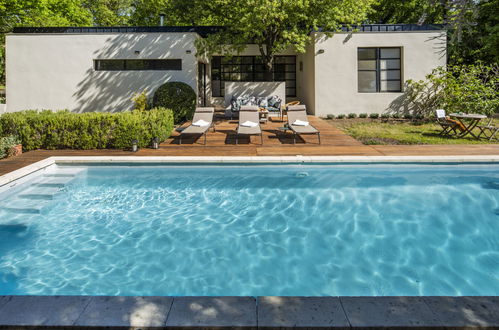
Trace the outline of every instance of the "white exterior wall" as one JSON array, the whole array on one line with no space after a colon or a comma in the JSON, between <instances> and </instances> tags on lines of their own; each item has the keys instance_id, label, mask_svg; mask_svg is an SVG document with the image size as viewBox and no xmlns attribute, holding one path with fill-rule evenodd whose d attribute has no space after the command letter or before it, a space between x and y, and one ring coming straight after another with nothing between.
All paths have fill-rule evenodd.
<instances>
[{"instance_id":1,"label":"white exterior wall","mask_svg":"<svg viewBox=\"0 0 499 330\"><path fill-rule=\"evenodd\" d=\"M403 97L403 93L359 93L357 79L357 47L402 47L401 66L402 84L409 79L418 80L422 79L435 68L446 64L445 41L445 31L433 31L431 32L363 32L351 34L339 33L328 39L321 38L307 55L314 54L315 58L314 90L315 96L315 103L308 101L310 105L310 112L318 116L324 116L328 114L369 113L384 113L393 101ZM318 53L320 49L324 50L323 54ZM444 38L437 38L444 35Z\"/></svg>"},{"instance_id":2,"label":"white exterior wall","mask_svg":"<svg viewBox=\"0 0 499 330\"><path fill-rule=\"evenodd\" d=\"M76 112L97 111L121 111L133 108L132 95L147 88L150 95L157 87L166 81L180 81L189 84L196 92L197 62L194 41L198 37L196 33L115 33L99 34L9 34L6 38L6 50L7 111L11 112L29 109L69 109ZM182 71L95 71L93 67L93 59L182 59ZM141 54L135 55L137 49ZM187 54L188 49L191 53Z\"/></svg>"}]
</instances>

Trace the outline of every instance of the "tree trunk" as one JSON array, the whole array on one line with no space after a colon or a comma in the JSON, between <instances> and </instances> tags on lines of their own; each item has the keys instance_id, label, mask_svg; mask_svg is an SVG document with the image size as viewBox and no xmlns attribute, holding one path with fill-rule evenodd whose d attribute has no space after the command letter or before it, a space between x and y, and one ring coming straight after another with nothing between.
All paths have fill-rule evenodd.
<instances>
[{"instance_id":1,"label":"tree trunk","mask_svg":"<svg viewBox=\"0 0 499 330\"><path fill-rule=\"evenodd\" d=\"M266 81L273 81L273 71L274 55L273 53L269 53L269 49L271 49L272 48L268 45L259 45L259 49L262 57L263 62L265 66L264 79Z\"/></svg>"}]
</instances>

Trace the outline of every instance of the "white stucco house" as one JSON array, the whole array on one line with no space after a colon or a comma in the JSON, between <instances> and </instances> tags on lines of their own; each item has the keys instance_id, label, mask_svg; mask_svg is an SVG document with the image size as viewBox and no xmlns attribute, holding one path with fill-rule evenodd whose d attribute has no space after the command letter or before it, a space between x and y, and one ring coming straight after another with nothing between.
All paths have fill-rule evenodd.
<instances>
[{"instance_id":1,"label":"white stucco house","mask_svg":"<svg viewBox=\"0 0 499 330\"><path fill-rule=\"evenodd\" d=\"M234 81L263 82L263 67L259 60L259 52L256 45L251 45L239 56L228 58L217 56L207 59L197 58L195 40L215 31L214 27L159 27L100 27L78 28L18 28L6 36L6 68L7 102L6 111L10 112L28 109L69 109L76 112L97 111L120 111L132 108L131 96L146 89L151 95L157 87L166 81L179 81L187 83L197 92L199 105L224 104L226 83ZM297 53L291 50L278 55L274 67L273 80L285 82L285 101L299 100L306 105L310 114L316 115L382 112L403 96L404 82L409 79L421 79L435 68L446 64L446 33L438 26L401 24L397 25L362 25L354 33L346 28L329 39L315 32L315 43L309 45L305 53Z\"/></svg>"}]
</instances>

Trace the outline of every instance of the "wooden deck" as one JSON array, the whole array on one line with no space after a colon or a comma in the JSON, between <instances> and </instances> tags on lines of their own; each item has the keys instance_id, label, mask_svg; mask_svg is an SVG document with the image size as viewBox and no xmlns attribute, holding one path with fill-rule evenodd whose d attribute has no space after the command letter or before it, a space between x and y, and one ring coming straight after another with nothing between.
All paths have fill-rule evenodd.
<instances>
[{"instance_id":1,"label":"wooden deck","mask_svg":"<svg viewBox=\"0 0 499 330\"><path fill-rule=\"evenodd\" d=\"M309 119L310 123L320 130L322 143L320 146L315 135L309 135L297 139L297 143L293 144L292 134L278 130L284 124L278 120L274 120L262 125L263 133L263 145L260 144L260 139L257 135L250 138L240 136L239 145L235 145L235 130L237 126L237 120L230 121L220 119L216 119L216 132L210 131L207 137L207 145L203 145L203 138L183 138L182 145L178 145L178 137L179 133L175 131L169 139L161 144L160 149L141 149L135 153L119 150L39 150L28 152L16 157L0 160L0 175L7 173L51 156L197 156L272 156L295 155L341 155L376 156L427 155L499 155L499 144L481 145L382 145L370 146L364 145L323 120L310 115Z\"/></svg>"}]
</instances>

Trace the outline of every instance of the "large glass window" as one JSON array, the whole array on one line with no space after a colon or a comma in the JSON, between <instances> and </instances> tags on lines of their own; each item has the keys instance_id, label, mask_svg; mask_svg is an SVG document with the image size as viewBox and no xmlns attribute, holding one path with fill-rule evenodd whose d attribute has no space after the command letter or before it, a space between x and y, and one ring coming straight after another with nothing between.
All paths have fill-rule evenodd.
<instances>
[{"instance_id":1,"label":"large glass window","mask_svg":"<svg viewBox=\"0 0 499 330\"><path fill-rule=\"evenodd\" d=\"M401 92L401 48L358 48L358 91L361 92L373 93L378 92Z\"/></svg>"},{"instance_id":2,"label":"large glass window","mask_svg":"<svg viewBox=\"0 0 499 330\"><path fill-rule=\"evenodd\" d=\"M250 82L265 81L265 75L266 69L260 57L254 56L243 56L225 57L217 56L212 58L211 67L212 97L224 97L225 81L246 81ZM272 81L286 81L286 96L291 97L296 96L296 56L275 56L272 74Z\"/></svg>"},{"instance_id":3,"label":"large glass window","mask_svg":"<svg viewBox=\"0 0 499 330\"><path fill-rule=\"evenodd\" d=\"M181 59L141 59L123 60L107 59L105 60L94 60L94 67L96 71L118 71L141 70L174 70L178 71L182 70L182 63Z\"/></svg>"}]
</instances>

